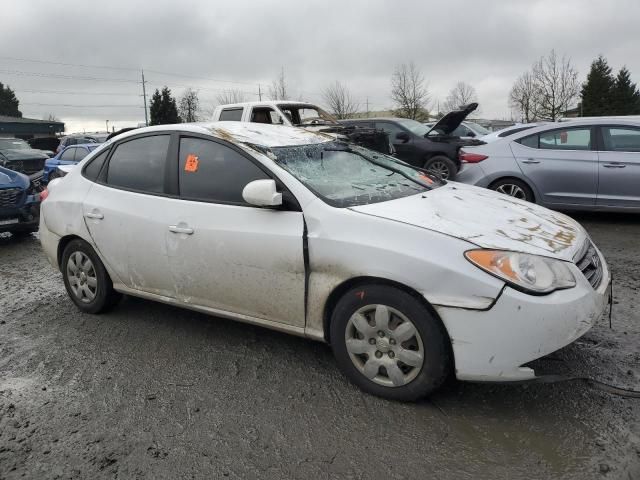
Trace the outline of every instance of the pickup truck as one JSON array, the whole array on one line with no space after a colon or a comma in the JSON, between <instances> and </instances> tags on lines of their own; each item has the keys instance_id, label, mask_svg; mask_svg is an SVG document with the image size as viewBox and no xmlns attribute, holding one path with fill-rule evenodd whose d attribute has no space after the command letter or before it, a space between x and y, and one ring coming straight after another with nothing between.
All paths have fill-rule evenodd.
<instances>
[{"instance_id":1,"label":"pickup truck","mask_svg":"<svg viewBox=\"0 0 640 480\"><path fill-rule=\"evenodd\" d=\"M249 122L293 126L316 132L328 133L376 151L386 154L390 154L394 152L387 133L379 129L345 125L340 123L331 115L316 105L306 102L284 101L261 101L222 105L215 109L211 121L228 121Z\"/></svg>"}]
</instances>

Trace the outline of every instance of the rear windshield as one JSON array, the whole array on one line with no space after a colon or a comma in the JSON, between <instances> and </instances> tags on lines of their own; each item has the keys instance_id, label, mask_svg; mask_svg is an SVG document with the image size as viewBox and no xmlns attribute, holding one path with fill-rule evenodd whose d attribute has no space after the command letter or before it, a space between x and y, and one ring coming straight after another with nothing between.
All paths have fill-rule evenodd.
<instances>
[{"instance_id":1,"label":"rear windshield","mask_svg":"<svg viewBox=\"0 0 640 480\"><path fill-rule=\"evenodd\" d=\"M272 148L276 163L291 173L314 193L332 206L347 207L382 202L425 192L443 184L424 172L395 159L364 148L336 141L319 144Z\"/></svg>"}]
</instances>

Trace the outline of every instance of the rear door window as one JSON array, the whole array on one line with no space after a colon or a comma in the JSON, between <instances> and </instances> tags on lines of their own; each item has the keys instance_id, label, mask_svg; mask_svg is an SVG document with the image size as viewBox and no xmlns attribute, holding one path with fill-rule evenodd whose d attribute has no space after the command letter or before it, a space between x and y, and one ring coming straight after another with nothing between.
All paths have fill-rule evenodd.
<instances>
[{"instance_id":1,"label":"rear door window","mask_svg":"<svg viewBox=\"0 0 640 480\"><path fill-rule=\"evenodd\" d=\"M75 155L76 150L78 150L78 148L68 148L61 154L60 159L62 161L74 161Z\"/></svg>"},{"instance_id":2,"label":"rear door window","mask_svg":"<svg viewBox=\"0 0 640 480\"><path fill-rule=\"evenodd\" d=\"M89 150L83 147L77 147L79 148L75 148L75 152L74 161L78 162L85 158L88 154Z\"/></svg>"},{"instance_id":3,"label":"rear door window","mask_svg":"<svg viewBox=\"0 0 640 480\"><path fill-rule=\"evenodd\" d=\"M116 146L108 165L106 183L112 186L144 192L157 193L164 193L164 182L170 136L165 134L132 139Z\"/></svg>"},{"instance_id":4,"label":"rear door window","mask_svg":"<svg viewBox=\"0 0 640 480\"><path fill-rule=\"evenodd\" d=\"M92 181L96 181L107 157L109 151L108 149L103 152L99 154L91 160L90 160L88 164L84 169L83 173L86 178Z\"/></svg>"},{"instance_id":5,"label":"rear door window","mask_svg":"<svg viewBox=\"0 0 640 480\"><path fill-rule=\"evenodd\" d=\"M640 128L624 127L606 127L602 126L602 132L605 151L624 152L640 152Z\"/></svg>"},{"instance_id":6,"label":"rear door window","mask_svg":"<svg viewBox=\"0 0 640 480\"><path fill-rule=\"evenodd\" d=\"M179 158L179 180L180 194L182 198L193 200L247 205L242 196L242 191L247 184L254 180L270 178L266 173L250 160L231 148L216 142L198 138L184 137L180 139Z\"/></svg>"},{"instance_id":7,"label":"rear door window","mask_svg":"<svg viewBox=\"0 0 640 480\"><path fill-rule=\"evenodd\" d=\"M242 118L243 108L235 108L231 109L222 109L219 120L222 121L241 121Z\"/></svg>"},{"instance_id":8,"label":"rear door window","mask_svg":"<svg viewBox=\"0 0 640 480\"><path fill-rule=\"evenodd\" d=\"M539 149L568 150L591 150L591 128L576 128L574 129L562 129L539 133Z\"/></svg>"}]
</instances>

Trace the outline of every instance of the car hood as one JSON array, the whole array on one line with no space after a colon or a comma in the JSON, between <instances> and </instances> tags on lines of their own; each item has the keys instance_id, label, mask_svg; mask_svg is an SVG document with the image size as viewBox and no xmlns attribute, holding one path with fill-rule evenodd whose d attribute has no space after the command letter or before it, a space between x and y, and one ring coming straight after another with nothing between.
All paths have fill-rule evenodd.
<instances>
[{"instance_id":1,"label":"car hood","mask_svg":"<svg viewBox=\"0 0 640 480\"><path fill-rule=\"evenodd\" d=\"M47 154L43 153L41 150L31 149L5 149L0 151L0 154L5 157L9 161L26 160L33 159L45 159L49 158Z\"/></svg>"},{"instance_id":2,"label":"car hood","mask_svg":"<svg viewBox=\"0 0 640 480\"><path fill-rule=\"evenodd\" d=\"M20 187L25 188L29 185L29 178L25 175L19 172L14 171L7 168L0 167L0 189L8 188L12 188L16 186Z\"/></svg>"},{"instance_id":3,"label":"car hood","mask_svg":"<svg viewBox=\"0 0 640 480\"><path fill-rule=\"evenodd\" d=\"M439 232L443 234L462 239L481 247L515 251L547 256L572 261L588 238L585 230L576 222L567 216L536 205L485 189L452 182L423 194L373 204L351 207L355 211Z\"/></svg>"},{"instance_id":4,"label":"car hood","mask_svg":"<svg viewBox=\"0 0 640 480\"><path fill-rule=\"evenodd\" d=\"M452 111L446 114L435 123L425 135L425 138L432 131L440 132L444 135L451 135L454 130L464 121L469 114L477 109L479 103L471 103L460 108L460 109Z\"/></svg>"}]
</instances>

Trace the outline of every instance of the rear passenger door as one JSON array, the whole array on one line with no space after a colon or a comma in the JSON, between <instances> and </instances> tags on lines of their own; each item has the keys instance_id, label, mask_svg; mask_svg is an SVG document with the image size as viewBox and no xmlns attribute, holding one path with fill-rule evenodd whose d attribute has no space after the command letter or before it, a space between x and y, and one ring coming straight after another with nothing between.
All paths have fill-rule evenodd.
<instances>
[{"instance_id":1,"label":"rear passenger door","mask_svg":"<svg viewBox=\"0 0 640 480\"><path fill-rule=\"evenodd\" d=\"M512 152L523 174L534 185L537 192L542 198L536 200L547 205L586 206L595 206L597 193L598 171L598 156L594 146L594 128L589 126L552 129L528 136L511 143Z\"/></svg>"},{"instance_id":2,"label":"rear passenger door","mask_svg":"<svg viewBox=\"0 0 640 480\"><path fill-rule=\"evenodd\" d=\"M629 207L640 208L640 128L627 126L604 126L600 126L601 139L599 151L599 183L597 199L597 206Z\"/></svg>"},{"instance_id":3,"label":"rear passenger door","mask_svg":"<svg viewBox=\"0 0 640 480\"><path fill-rule=\"evenodd\" d=\"M83 212L86 224L96 247L105 263L124 285L130 288L163 296L173 296L174 290L167 259L166 239L169 234L168 212L176 200L171 198L167 180L170 174L167 166L171 133L148 134L125 139L112 147L109 156L83 202ZM83 170L86 177L95 159Z\"/></svg>"}]
</instances>

